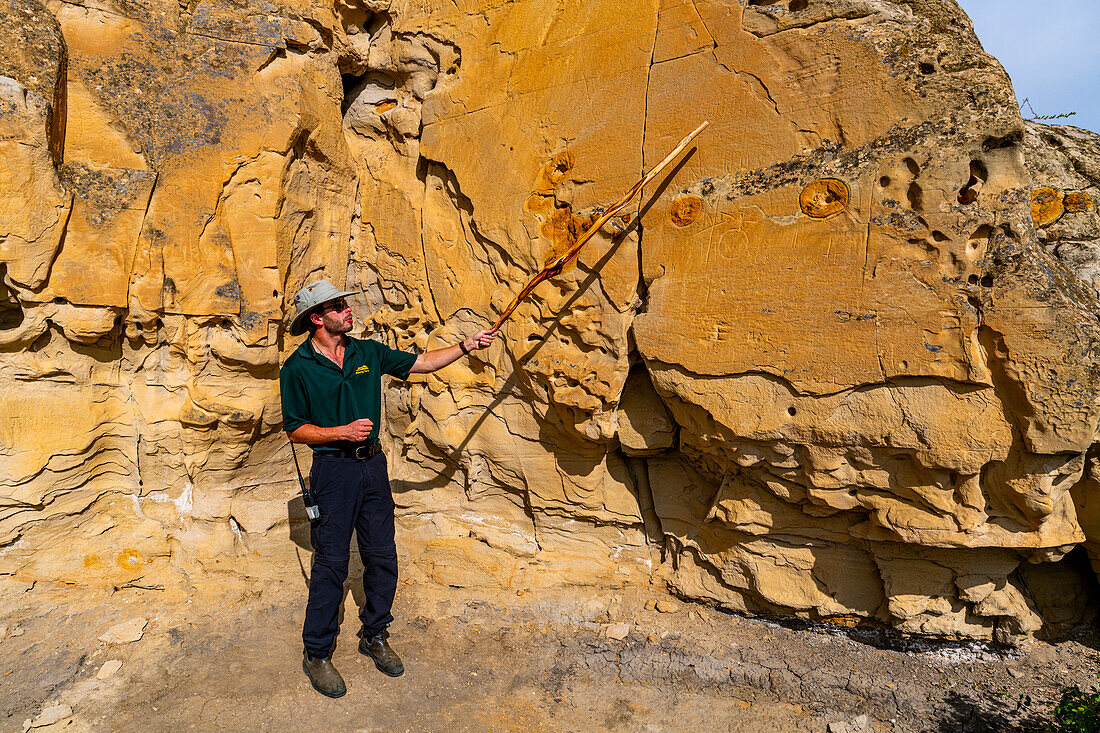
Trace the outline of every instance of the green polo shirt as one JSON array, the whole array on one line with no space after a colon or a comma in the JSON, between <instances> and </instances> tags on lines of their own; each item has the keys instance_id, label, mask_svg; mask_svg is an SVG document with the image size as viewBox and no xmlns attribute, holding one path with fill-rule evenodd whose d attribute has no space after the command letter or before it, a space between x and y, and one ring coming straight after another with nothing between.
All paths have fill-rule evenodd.
<instances>
[{"instance_id":1,"label":"green polo shirt","mask_svg":"<svg viewBox=\"0 0 1100 733\"><path fill-rule=\"evenodd\" d=\"M417 357L411 353L391 349L379 342L346 337L343 369L328 358L316 352L309 337L292 353L280 370L281 399L284 431L290 432L307 423L322 427L337 427L365 417L374 423L368 441L377 439L380 421L381 397L381 375L388 374L406 380ZM310 446L317 452L334 452L342 446L339 442Z\"/></svg>"}]
</instances>

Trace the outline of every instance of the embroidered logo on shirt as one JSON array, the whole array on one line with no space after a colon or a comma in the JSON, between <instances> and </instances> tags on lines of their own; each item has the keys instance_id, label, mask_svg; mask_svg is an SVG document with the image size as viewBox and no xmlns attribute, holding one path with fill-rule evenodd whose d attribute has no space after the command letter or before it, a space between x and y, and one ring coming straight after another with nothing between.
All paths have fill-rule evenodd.
<instances>
[{"instance_id":1,"label":"embroidered logo on shirt","mask_svg":"<svg viewBox=\"0 0 1100 733\"><path fill-rule=\"evenodd\" d=\"M369 373L369 366L364 365L357 368L355 372L356 375L360 374Z\"/></svg>"}]
</instances>

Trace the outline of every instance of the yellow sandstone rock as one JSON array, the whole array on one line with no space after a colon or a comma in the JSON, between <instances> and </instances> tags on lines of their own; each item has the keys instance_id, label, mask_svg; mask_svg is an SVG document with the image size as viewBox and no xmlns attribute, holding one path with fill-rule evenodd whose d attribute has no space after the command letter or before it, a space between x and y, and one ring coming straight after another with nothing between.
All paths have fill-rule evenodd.
<instances>
[{"instance_id":1,"label":"yellow sandstone rock","mask_svg":"<svg viewBox=\"0 0 1100 733\"><path fill-rule=\"evenodd\" d=\"M954 2L750 4L706 0L545 4L539 0L445 4L351 0L331 6L279 0L255 14L228 0L140 4L0 0L0 393L0 572L73 583L167 585L182 571L196 588L223 575L293 579L310 545L279 407L278 364L298 343L287 334L293 292L319 276L356 292L357 334L416 351L454 343L492 322L520 287L703 119L712 123L663 179L593 237L575 267L539 287L506 325L499 344L434 374L387 384L384 445L413 576L451 585L533 588L665 579L680 596L747 613L784 614L839 624L884 623L907 633L1002 640L1065 632L1086 621L1095 582L1082 562L1100 562L1097 456L1100 328L1097 181L1087 177L1100 153L1094 134L1021 121L1008 79L983 50Z\"/></svg>"}]
</instances>

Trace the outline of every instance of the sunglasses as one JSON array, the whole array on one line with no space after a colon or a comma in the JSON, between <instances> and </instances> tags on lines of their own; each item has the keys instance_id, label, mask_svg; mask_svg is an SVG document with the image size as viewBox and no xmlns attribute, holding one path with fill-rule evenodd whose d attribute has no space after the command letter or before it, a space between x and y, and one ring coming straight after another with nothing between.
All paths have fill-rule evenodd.
<instances>
[{"instance_id":1,"label":"sunglasses","mask_svg":"<svg viewBox=\"0 0 1100 733\"><path fill-rule=\"evenodd\" d=\"M340 312L350 309L350 306L345 299L342 298L325 305L322 309L322 313L331 311Z\"/></svg>"}]
</instances>

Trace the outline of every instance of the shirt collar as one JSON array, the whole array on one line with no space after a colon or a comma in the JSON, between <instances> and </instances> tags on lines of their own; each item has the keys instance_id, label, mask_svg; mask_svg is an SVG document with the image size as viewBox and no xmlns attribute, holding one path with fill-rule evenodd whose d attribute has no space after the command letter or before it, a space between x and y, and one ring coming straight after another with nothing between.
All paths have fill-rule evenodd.
<instances>
[{"instance_id":1,"label":"shirt collar","mask_svg":"<svg viewBox=\"0 0 1100 733\"><path fill-rule=\"evenodd\" d=\"M311 336L307 336L303 343L298 347L297 351L305 358L311 359L319 362L319 356L313 346ZM345 342L345 365L347 362L347 356L357 350L357 340L349 337L345 334L343 337Z\"/></svg>"},{"instance_id":2,"label":"shirt collar","mask_svg":"<svg viewBox=\"0 0 1100 733\"><path fill-rule=\"evenodd\" d=\"M299 355L304 358L316 361L316 354L311 342L311 337L307 336L307 337L296 350Z\"/></svg>"}]
</instances>

